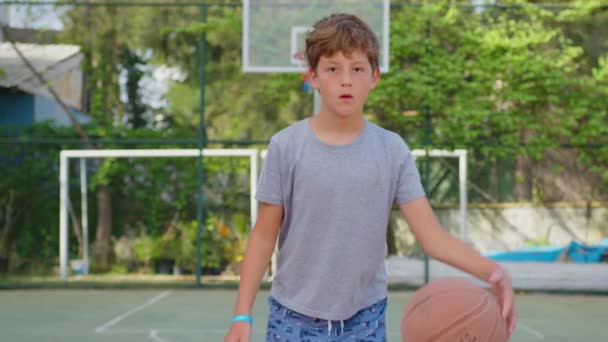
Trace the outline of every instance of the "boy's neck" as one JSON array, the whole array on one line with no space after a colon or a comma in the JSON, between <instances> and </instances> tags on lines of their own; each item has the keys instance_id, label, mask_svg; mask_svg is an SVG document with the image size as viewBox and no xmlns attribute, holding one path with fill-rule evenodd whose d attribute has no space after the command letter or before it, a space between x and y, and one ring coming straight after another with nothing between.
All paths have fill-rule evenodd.
<instances>
[{"instance_id":1,"label":"boy's neck","mask_svg":"<svg viewBox=\"0 0 608 342\"><path fill-rule=\"evenodd\" d=\"M327 144L334 145L346 145L352 143L365 127L365 121L362 115L355 115L347 117L341 117L321 112L318 114L313 116L310 121L310 127L319 140Z\"/></svg>"},{"instance_id":2,"label":"boy's neck","mask_svg":"<svg viewBox=\"0 0 608 342\"><path fill-rule=\"evenodd\" d=\"M312 117L313 125L316 129L329 133L330 132L341 134L358 133L364 128L364 119L361 114L355 115L351 115L347 117L342 117L325 112L322 109L318 114Z\"/></svg>"}]
</instances>

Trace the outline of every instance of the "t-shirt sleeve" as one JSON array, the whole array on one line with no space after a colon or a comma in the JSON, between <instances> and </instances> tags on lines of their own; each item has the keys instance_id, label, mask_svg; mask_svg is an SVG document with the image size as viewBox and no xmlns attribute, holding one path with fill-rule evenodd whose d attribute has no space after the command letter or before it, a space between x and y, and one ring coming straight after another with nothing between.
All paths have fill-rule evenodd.
<instances>
[{"instance_id":1,"label":"t-shirt sleeve","mask_svg":"<svg viewBox=\"0 0 608 342\"><path fill-rule=\"evenodd\" d=\"M400 139L400 147L397 153L399 162L398 169L398 174L397 189L395 193L395 202L397 205L401 205L424 196L425 194L420 180L420 176L411 152L403 140Z\"/></svg>"},{"instance_id":2,"label":"t-shirt sleeve","mask_svg":"<svg viewBox=\"0 0 608 342\"><path fill-rule=\"evenodd\" d=\"M276 205L283 206L283 204L281 170L281 158L280 147L276 139L272 138L268 147L267 153L263 161L262 171L258 180L257 191L255 197L258 201Z\"/></svg>"}]
</instances>

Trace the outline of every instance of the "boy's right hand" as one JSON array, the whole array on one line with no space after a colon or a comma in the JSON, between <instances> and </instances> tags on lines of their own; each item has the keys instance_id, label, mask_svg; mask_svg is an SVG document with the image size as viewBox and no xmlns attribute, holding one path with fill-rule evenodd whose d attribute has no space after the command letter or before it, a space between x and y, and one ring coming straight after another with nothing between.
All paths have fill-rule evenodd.
<instances>
[{"instance_id":1,"label":"boy's right hand","mask_svg":"<svg viewBox=\"0 0 608 342\"><path fill-rule=\"evenodd\" d=\"M234 322L230 328L230 329L224 338L224 342L250 342L251 338L252 331L252 327L250 323L246 322Z\"/></svg>"}]
</instances>

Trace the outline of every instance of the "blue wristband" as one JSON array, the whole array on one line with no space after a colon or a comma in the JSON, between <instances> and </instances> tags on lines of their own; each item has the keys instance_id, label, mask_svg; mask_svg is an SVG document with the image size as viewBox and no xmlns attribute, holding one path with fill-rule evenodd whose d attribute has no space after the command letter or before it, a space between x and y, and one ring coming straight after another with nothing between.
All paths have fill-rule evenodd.
<instances>
[{"instance_id":1,"label":"blue wristband","mask_svg":"<svg viewBox=\"0 0 608 342\"><path fill-rule=\"evenodd\" d=\"M243 321L251 324L253 323L253 319L251 316L247 315L237 315L233 317L232 320L233 324L234 322Z\"/></svg>"}]
</instances>

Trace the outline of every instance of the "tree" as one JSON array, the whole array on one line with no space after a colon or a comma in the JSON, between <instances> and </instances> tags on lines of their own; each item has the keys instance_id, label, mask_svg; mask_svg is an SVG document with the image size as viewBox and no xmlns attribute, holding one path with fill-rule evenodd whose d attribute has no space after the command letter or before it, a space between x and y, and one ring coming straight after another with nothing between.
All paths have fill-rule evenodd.
<instances>
[{"instance_id":1,"label":"tree","mask_svg":"<svg viewBox=\"0 0 608 342\"><path fill-rule=\"evenodd\" d=\"M148 120L146 120L145 115L148 111L148 107L142 100L142 95L140 83L145 73L143 69L147 62L135 52L127 47L125 47L122 52L121 57L121 66L126 74L125 91L127 99L126 100L126 110L128 117L128 122L132 128L139 128L146 127Z\"/></svg>"},{"instance_id":2,"label":"tree","mask_svg":"<svg viewBox=\"0 0 608 342\"><path fill-rule=\"evenodd\" d=\"M192 56L182 52L198 45L202 35L206 33L207 45L207 70L205 113L207 132L210 139L268 139L271 133L277 131L298 119L308 116L312 111L312 95L301 91L301 82L300 75L286 74L246 74L241 71L241 58L242 28L240 11L224 7L211 7L208 22L202 23L177 18L168 22L163 28L161 38L164 49L172 51L174 56L166 60L182 69L188 75L185 81L173 83L168 95L170 111L176 125L183 127L193 127L192 122L197 122L200 109L198 98L200 87L200 60L192 60ZM176 58L186 54L188 58Z\"/></svg>"},{"instance_id":3,"label":"tree","mask_svg":"<svg viewBox=\"0 0 608 342\"><path fill-rule=\"evenodd\" d=\"M57 247L59 243L59 236L57 214L59 209L57 184L58 174L59 146L47 145L36 145L18 141L11 144L4 144L0 150L0 222L0 274L7 271L44 273L54 267L57 259ZM49 136L56 138L75 138L79 136L70 128L52 128L46 124L38 124L30 127L2 127L3 138L10 137L19 128L19 140L27 140L32 137Z\"/></svg>"},{"instance_id":4,"label":"tree","mask_svg":"<svg viewBox=\"0 0 608 342\"><path fill-rule=\"evenodd\" d=\"M462 147L471 149L474 157L486 160L496 160L500 158L516 158L515 171L521 176L516 188L520 199L531 199L535 187L532 164L549 150L558 148L563 144L595 143L606 134L606 108L599 108L603 91L581 62L585 52L564 34L561 22L555 19L553 12L519 1L520 7L496 8L478 14L472 13L471 9L446 5L430 5L419 8L405 8L393 14L391 25L391 68L401 71L384 75L377 89L370 97L368 108L384 126L397 130L410 141L423 142L425 114L429 114L432 120L433 146L444 148ZM565 13L580 19L581 11Z\"/></svg>"},{"instance_id":5,"label":"tree","mask_svg":"<svg viewBox=\"0 0 608 342\"><path fill-rule=\"evenodd\" d=\"M180 68L187 76L184 82L175 82L168 95L169 105L168 118L171 123L166 132L184 131L187 137L196 137L200 107L200 41L203 33L207 33L208 53L205 116L210 138L223 139L244 139L267 138L269 133L277 130L293 120L292 109L300 105L305 96L299 94L299 76L287 75L272 76L264 75L243 75L240 71L240 14L232 8L211 7L208 22L200 23L200 7L152 7L82 6L73 8L66 14L63 41L80 45L85 55L85 69L89 94L88 112L94 117L98 127L95 134L100 137L110 137L117 128L129 122L133 129L144 125L143 114L146 110L141 98L140 80L142 75L137 65L143 62L137 56L144 51L153 51L148 63ZM112 230L112 182L117 182L111 160L106 160L97 168L97 232L93 250L98 267L108 268ZM122 103L118 76L122 66L127 73L126 106ZM283 91L290 86L294 91ZM150 29L151 22L157 30ZM304 107L313 107L305 103Z\"/></svg>"},{"instance_id":6,"label":"tree","mask_svg":"<svg viewBox=\"0 0 608 342\"><path fill-rule=\"evenodd\" d=\"M93 8L88 6L75 7L65 14L65 28L62 35L62 41L80 45L85 56L84 69L87 76L87 91L89 95L88 112L95 120L100 128L98 134L103 136L112 130L113 125L121 120L124 114L120 100L118 81L118 70L120 63L120 55L125 38L129 33L129 22L126 17L122 17L118 8L114 6ZM98 217L95 241L93 247L93 255L97 266L102 269L107 269L109 265L112 215L111 194L108 184L99 183L97 189L97 211ZM109 166L106 159L100 166L100 171Z\"/></svg>"}]
</instances>

